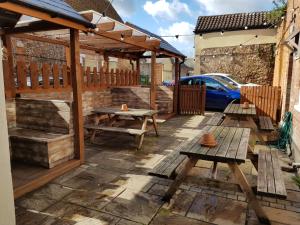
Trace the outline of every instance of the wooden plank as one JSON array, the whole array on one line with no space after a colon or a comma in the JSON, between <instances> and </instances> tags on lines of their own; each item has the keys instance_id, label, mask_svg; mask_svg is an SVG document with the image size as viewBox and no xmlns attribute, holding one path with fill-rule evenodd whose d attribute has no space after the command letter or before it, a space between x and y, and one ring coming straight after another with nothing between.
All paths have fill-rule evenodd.
<instances>
[{"instance_id":1,"label":"wooden plank","mask_svg":"<svg viewBox=\"0 0 300 225\"><path fill-rule=\"evenodd\" d=\"M48 183L52 180L75 168L80 166L80 160L70 160L55 167L46 171L48 172L31 181L14 189L14 198L17 199L22 196L34 190L39 188Z\"/></svg>"},{"instance_id":2,"label":"wooden plank","mask_svg":"<svg viewBox=\"0 0 300 225\"><path fill-rule=\"evenodd\" d=\"M245 161L247 156L248 144L249 144L250 134L251 130L248 128L238 128L243 130L243 133L241 139L236 156L237 161L238 160L242 160Z\"/></svg>"},{"instance_id":3,"label":"wooden plank","mask_svg":"<svg viewBox=\"0 0 300 225\"><path fill-rule=\"evenodd\" d=\"M216 137L217 146L215 147L209 148L206 154L207 155L215 156L219 149L224 143L224 142L226 139L231 128L229 127L224 127L224 128L218 137Z\"/></svg>"},{"instance_id":4,"label":"wooden plank","mask_svg":"<svg viewBox=\"0 0 300 225\"><path fill-rule=\"evenodd\" d=\"M232 142L235 134L237 130L236 128L230 128L228 133L222 144L220 144L220 146L216 154L215 155L219 157L224 157L224 159L229 149L230 145Z\"/></svg>"},{"instance_id":5,"label":"wooden plank","mask_svg":"<svg viewBox=\"0 0 300 225\"><path fill-rule=\"evenodd\" d=\"M243 133L243 129L239 128L238 128L235 133L229 147L228 148L226 155L227 158L236 158L236 156L237 150L241 141L241 138Z\"/></svg>"},{"instance_id":6,"label":"wooden plank","mask_svg":"<svg viewBox=\"0 0 300 225\"><path fill-rule=\"evenodd\" d=\"M42 68L42 72L43 86L44 89L49 89L50 85L49 78L50 72L50 68L49 64L43 64Z\"/></svg>"},{"instance_id":7,"label":"wooden plank","mask_svg":"<svg viewBox=\"0 0 300 225\"><path fill-rule=\"evenodd\" d=\"M86 85L89 89L92 85L91 72L91 71L90 67L86 67L85 73L86 79Z\"/></svg>"},{"instance_id":8,"label":"wooden plank","mask_svg":"<svg viewBox=\"0 0 300 225\"><path fill-rule=\"evenodd\" d=\"M273 172L272 157L270 153L270 150L266 151L266 165L267 181L268 193L273 193L271 194L275 193L274 194L276 193L275 190L274 176Z\"/></svg>"},{"instance_id":9,"label":"wooden plank","mask_svg":"<svg viewBox=\"0 0 300 225\"><path fill-rule=\"evenodd\" d=\"M146 130L136 129L127 128L115 127L98 126L96 125L86 125L84 126L86 129L99 130L112 132L125 133L133 135L141 135L147 132Z\"/></svg>"},{"instance_id":10,"label":"wooden plank","mask_svg":"<svg viewBox=\"0 0 300 225\"><path fill-rule=\"evenodd\" d=\"M60 84L59 73L59 66L56 64L54 64L53 67L52 72L53 70L53 85L54 89L56 89L60 88Z\"/></svg>"},{"instance_id":11,"label":"wooden plank","mask_svg":"<svg viewBox=\"0 0 300 225\"><path fill-rule=\"evenodd\" d=\"M62 69L63 81L63 87L65 88L69 86L69 82L68 71L68 67L67 65L63 65Z\"/></svg>"},{"instance_id":12,"label":"wooden plank","mask_svg":"<svg viewBox=\"0 0 300 225\"><path fill-rule=\"evenodd\" d=\"M287 196L287 194L285 186L284 181L281 170L280 164L279 162L277 149L273 149L271 150L272 160L273 164L274 178L276 193L277 195L285 197Z\"/></svg>"},{"instance_id":13,"label":"wooden plank","mask_svg":"<svg viewBox=\"0 0 300 225\"><path fill-rule=\"evenodd\" d=\"M31 87L34 91L35 90L39 87L38 72L38 67L37 63L31 62L30 65L30 73Z\"/></svg>"},{"instance_id":14,"label":"wooden plank","mask_svg":"<svg viewBox=\"0 0 300 225\"><path fill-rule=\"evenodd\" d=\"M82 89L82 80L80 64L80 51L79 34L79 30L70 29L70 33L71 67L72 86L73 90L73 116L74 138L74 154L76 159L80 159L83 164L84 161L84 135L83 122Z\"/></svg>"},{"instance_id":15,"label":"wooden plank","mask_svg":"<svg viewBox=\"0 0 300 225\"><path fill-rule=\"evenodd\" d=\"M93 67L93 80L92 84L93 82L92 86L96 88L97 87L99 86L99 79L98 72L96 67Z\"/></svg>"},{"instance_id":16,"label":"wooden plank","mask_svg":"<svg viewBox=\"0 0 300 225\"><path fill-rule=\"evenodd\" d=\"M259 154L258 161L258 165L257 188L258 192L264 192L264 193L268 192L267 179L267 172L266 167L267 169L266 160L266 152L264 151L260 151Z\"/></svg>"},{"instance_id":17,"label":"wooden plank","mask_svg":"<svg viewBox=\"0 0 300 225\"><path fill-rule=\"evenodd\" d=\"M24 61L19 61L17 64L17 75L18 85L18 89L24 89L28 88L27 85L27 77L26 66Z\"/></svg>"}]
</instances>

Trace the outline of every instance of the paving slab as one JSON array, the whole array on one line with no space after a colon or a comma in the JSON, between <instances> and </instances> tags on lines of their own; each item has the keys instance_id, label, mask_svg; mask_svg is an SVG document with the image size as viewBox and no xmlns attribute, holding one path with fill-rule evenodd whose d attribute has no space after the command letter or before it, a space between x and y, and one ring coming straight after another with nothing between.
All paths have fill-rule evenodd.
<instances>
[{"instance_id":1,"label":"paving slab","mask_svg":"<svg viewBox=\"0 0 300 225\"><path fill-rule=\"evenodd\" d=\"M129 190L126 190L105 207L103 211L116 216L140 223L144 224L148 224L152 219L156 213L163 203L156 197L156 198L148 194L142 193L133 192Z\"/></svg>"},{"instance_id":2,"label":"paving slab","mask_svg":"<svg viewBox=\"0 0 300 225\"><path fill-rule=\"evenodd\" d=\"M239 224L245 224L246 219L247 205L246 203L225 198L216 196L214 195L198 193L187 215L188 217L216 224L228 225Z\"/></svg>"}]
</instances>

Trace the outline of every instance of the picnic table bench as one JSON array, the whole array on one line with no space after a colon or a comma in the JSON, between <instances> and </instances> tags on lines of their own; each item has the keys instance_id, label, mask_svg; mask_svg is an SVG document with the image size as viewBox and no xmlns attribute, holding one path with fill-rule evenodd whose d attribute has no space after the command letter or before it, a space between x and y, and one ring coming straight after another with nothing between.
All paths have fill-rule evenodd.
<instances>
[{"instance_id":1,"label":"picnic table bench","mask_svg":"<svg viewBox=\"0 0 300 225\"><path fill-rule=\"evenodd\" d=\"M264 116L259 116L258 119L259 117L259 122L260 128L261 130L270 131L274 131L275 129L272 123L272 121L270 117Z\"/></svg>"},{"instance_id":2,"label":"picnic table bench","mask_svg":"<svg viewBox=\"0 0 300 225\"><path fill-rule=\"evenodd\" d=\"M286 190L279 162L277 150L275 149L271 149L271 148L267 150L261 150L259 151L258 160L258 170L257 189L257 193L264 196L271 197L286 198L287 196Z\"/></svg>"},{"instance_id":3,"label":"picnic table bench","mask_svg":"<svg viewBox=\"0 0 300 225\"><path fill-rule=\"evenodd\" d=\"M126 133L130 135L135 136L138 143L137 150L141 149L145 133L147 132L147 123L150 118L153 122L153 126L157 136L158 136L158 129L156 120L155 116L158 112L156 110L142 109L135 109L129 108L128 111L123 111L118 108L100 108L93 111L94 115L95 115L94 120L94 124L85 125L85 128L93 131L91 137L91 142L93 143L97 131L103 131L121 133ZM142 123L141 129L130 128L118 127L112 125L118 120L126 120L129 118L138 121ZM109 118L109 124L105 126L99 124L100 120L104 114Z\"/></svg>"},{"instance_id":4,"label":"picnic table bench","mask_svg":"<svg viewBox=\"0 0 300 225\"><path fill-rule=\"evenodd\" d=\"M221 124L224 119L225 115L222 113L214 113L212 117L207 121L206 125L214 125L216 126Z\"/></svg>"}]
</instances>

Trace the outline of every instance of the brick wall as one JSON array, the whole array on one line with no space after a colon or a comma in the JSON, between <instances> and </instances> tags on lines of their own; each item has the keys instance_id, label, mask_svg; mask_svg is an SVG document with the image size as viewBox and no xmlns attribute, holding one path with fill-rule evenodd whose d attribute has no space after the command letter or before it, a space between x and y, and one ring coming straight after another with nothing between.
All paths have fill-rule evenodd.
<instances>
[{"instance_id":1,"label":"brick wall","mask_svg":"<svg viewBox=\"0 0 300 225\"><path fill-rule=\"evenodd\" d=\"M262 85L272 85L273 75L274 69L274 61L273 44L263 44L259 45L246 45L241 48L239 46L233 47L229 47L213 48L205 49L201 51L200 60L200 73L224 73L231 74L237 77L237 81L238 80L249 83L256 83Z\"/></svg>"},{"instance_id":2,"label":"brick wall","mask_svg":"<svg viewBox=\"0 0 300 225\"><path fill-rule=\"evenodd\" d=\"M126 104L131 108L149 108L150 98L150 88L146 87L119 87L117 88L113 88L111 89L112 99L112 105L115 106L120 106L120 108L122 104Z\"/></svg>"}]
</instances>

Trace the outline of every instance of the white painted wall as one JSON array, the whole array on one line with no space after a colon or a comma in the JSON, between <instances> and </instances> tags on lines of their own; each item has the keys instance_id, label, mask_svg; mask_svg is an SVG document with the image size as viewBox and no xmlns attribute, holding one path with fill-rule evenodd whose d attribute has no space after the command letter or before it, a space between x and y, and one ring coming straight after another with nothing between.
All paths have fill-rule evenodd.
<instances>
[{"instance_id":1,"label":"white painted wall","mask_svg":"<svg viewBox=\"0 0 300 225\"><path fill-rule=\"evenodd\" d=\"M8 137L8 133L6 113L5 99L4 84L3 76L2 59L2 43L0 40L0 100L0 166L1 164L0 171L0 225L15 225L15 214L13 192L12 179L11 172L10 157Z\"/></svg>"},{"instance_id":2,"label":"white painted wall","mask_svg":"<svg viewBox=\"0 0 300 225\"><path fill-rule=\"evenodd\" d=\"M210 48L229 47L234 46L238 46L242 43L246 43L243 45L265 44L276 43L276 39L277 29L255 29L253 30L229 31L225 31L223 35L219 32L203 34L201 38L199 34L195 36L195 69L194 67L195 74L200 74L200 57L202 49ZM256 34L259 38L254 38Z\"/></svg>"}]
</instances>

